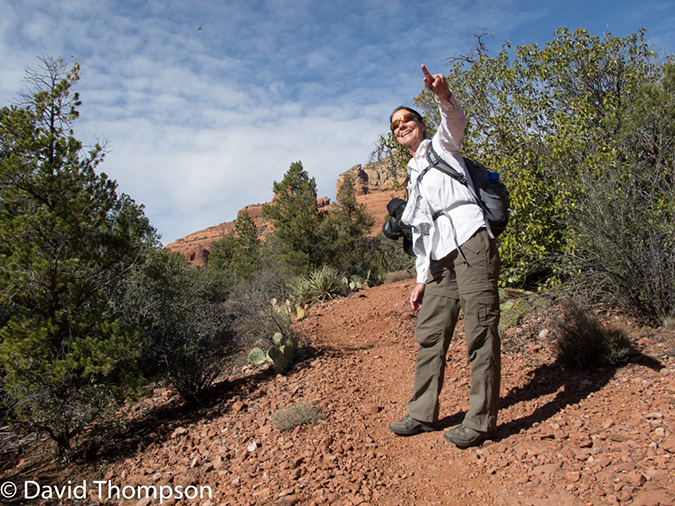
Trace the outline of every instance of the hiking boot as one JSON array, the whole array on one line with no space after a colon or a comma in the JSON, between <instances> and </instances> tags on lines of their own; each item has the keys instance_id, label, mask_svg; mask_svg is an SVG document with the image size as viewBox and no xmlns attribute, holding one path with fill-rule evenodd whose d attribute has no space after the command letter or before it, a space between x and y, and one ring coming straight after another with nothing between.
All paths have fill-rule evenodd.
<instances>
[{"instance_id":1,"label":"hiking boot","mask_svg":"<svg viewBox=\"0 0 675 506\"><path fill-rule=\"evenodd\" d=\"M488 433L477 431L461 424L456 427L448 431L444 434L444 438L461 449L465 449L474 446L480 445L488 437Z\"/></svg>"},{"instance_id":2,"label":"hiking boot","mask_svg":"<svg viewBox=\"0 0 675 506\"><path fill-rule=\"evenodd\" d=\"M418 434L424 432L431 432L437 429L431 424L425 423L414 419L408 414L401 420L390 424L389 429L396 434L402 436L409 436Z\"/></svg>"}]
</instances>

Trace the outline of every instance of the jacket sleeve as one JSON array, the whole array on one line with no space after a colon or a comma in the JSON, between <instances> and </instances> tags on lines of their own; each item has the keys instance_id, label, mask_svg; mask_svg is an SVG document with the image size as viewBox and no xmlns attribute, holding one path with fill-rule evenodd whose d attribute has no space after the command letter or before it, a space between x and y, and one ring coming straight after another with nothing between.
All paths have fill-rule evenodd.
<instances>
[{"instance_id":1,"label":"jacket sleeve","mask_svg":"<svg viewBox=\"0 0 675 506\"><path fill-rule=\"evenodd\" d=\"M451 166L457 170L466 172L461 154L461 141L467 121L464 113L458 101L453 95L449 102L443 101L438 102L441 117L441 121L438 130L431 141L435 151L448 162ZM428 276L430 265L430 252L425 250L424 255L418 255L416 259L417 283L426 283Z\"/></svg>"},{"instance_id":2,"label":"jacket sleeve","mask_svg":"<svg viewBox=\"0 0 675 506\"><path fill-rule=\"evenodd\" d=\"M467 122L466 117L458 101L453 95L450 102L439 102L439 108L441 115L441 123L434 140L434 144L438 143L441 148L440 153L443 151L447 152L455 157L460 157L461 141Z\"/></svg>"},{"instance_id":3,"label":"jacket sleeve","mask_svg":"<svg viewBox=\"0 0 675 506\"><path fill-rule=\"evenodd\" d=\"M416 277L417 275L416 283L426 283L430 266L430 262L428 254L417 256L415 261L416 267Z\"/></svg>"}]
</instances>

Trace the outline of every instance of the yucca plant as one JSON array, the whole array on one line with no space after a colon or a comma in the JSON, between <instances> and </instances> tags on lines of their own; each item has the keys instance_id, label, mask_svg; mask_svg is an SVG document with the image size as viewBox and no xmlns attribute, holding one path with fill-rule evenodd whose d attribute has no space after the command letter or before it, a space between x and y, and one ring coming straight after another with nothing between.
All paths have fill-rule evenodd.
<instances>
[{"instance_id":1,"label":"yucca plant","mask_svg":"<svg viewBox=\"0 0 675 506\"><path fill-rule=\"evenodd\" d=\"M335 268L328 266L324 266L316 269L305 276L299 276L290 281L288 286L297 304L310 304L336 298L343 296L347 293L347 288L343 281L344 277Z\"/></svg>"}]
</instances>

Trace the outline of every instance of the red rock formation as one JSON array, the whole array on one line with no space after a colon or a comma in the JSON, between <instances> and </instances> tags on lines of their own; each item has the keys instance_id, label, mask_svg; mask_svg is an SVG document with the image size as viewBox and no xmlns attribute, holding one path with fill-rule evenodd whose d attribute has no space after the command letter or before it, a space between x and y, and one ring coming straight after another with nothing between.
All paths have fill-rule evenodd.
<instances>
[{"instance_id":1,"label":"red rock formation","mask_svg":"<svg viewBox=\"0 0 675 506\"><path fill-rule=\"evenodd\" d=\"M405 174L397 173L393 167L385 162L378 162L362 165L356 165L344 173L339 175L336 184L338 191L346 174L351 174L354 179L354 183L357 202L365 205L367 211L373 215L375 222L369 235L374 236L380 231L387 215L386 205L394 195L399 196L405 195L403 191L394 191L395 183L401 184L405 178ZM214 242L226 236L234 234L234 221L223 223L189 235L166 246L169 250L180 253L192 263L196 265L202 265L206 263ZM246 210L263 236L271 231L271 224L261 217L262 204L246 206L238 212L237 218ZM317 200L319 208L326 209L330 208L330 200L327 196Z\"/></svg>"}]
</instances>

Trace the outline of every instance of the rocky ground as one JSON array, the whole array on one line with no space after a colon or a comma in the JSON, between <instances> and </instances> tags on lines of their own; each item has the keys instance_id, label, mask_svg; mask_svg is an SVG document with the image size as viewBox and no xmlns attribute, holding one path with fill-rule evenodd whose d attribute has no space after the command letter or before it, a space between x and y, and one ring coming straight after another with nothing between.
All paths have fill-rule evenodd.
<instances>
[{"instance_id":1,"label":"rocky ground","mask_svg":"<svg viewBox=\"0 0 675 506\"><path fill-rule=\"evenodd\" d=\"M442 431L405 438L394 436L386 425L405 416L416 350L413 332L415 321L407 302L414 280L364 290L352 296L313 307L297 327L308 346L291 372L280 377L267 367L238 366L214 394L214 402L200 410L186 412L168 390L157 388L154 397L137 403L129 416L128 440L103 462L56 471L38 467L26 458L4 474L21 488L26 479L39 482L45 495L45 483L71 487L72 497L78 496L75 486L86 481L87 499L59 500L52 503L102 504L289 505L606 505L675 505L675 335L665 330L640 329L614 316L605 316L629 332L637 349L628 364L619 368L580 372L567 371L554 362L550 350L555 312L538 311L507 331L504 343L500 422L498 431L480 447L461 451L443 439ZM446 383L441 402L442 426L445 430L460 422L468 405L469 373L461 325L450 349ZM288 407L299 402L311 402L320 407L323 417L318 423L281 432L273 420ZM153 500L131 496L134 490L154 490L165 495Z\"/></svg>"}]
</instances>

